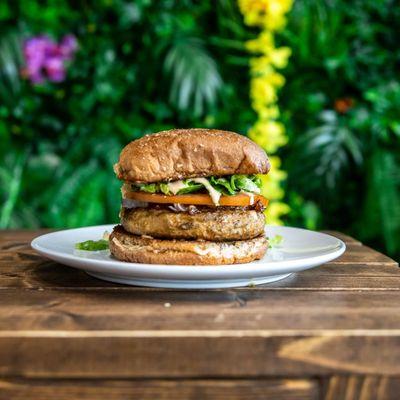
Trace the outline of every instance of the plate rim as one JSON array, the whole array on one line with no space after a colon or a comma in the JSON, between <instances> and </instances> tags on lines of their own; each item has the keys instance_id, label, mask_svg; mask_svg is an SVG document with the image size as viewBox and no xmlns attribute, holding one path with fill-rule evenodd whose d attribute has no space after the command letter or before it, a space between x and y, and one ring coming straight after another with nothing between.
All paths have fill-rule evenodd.
<instances>
[{"instance_id":1,"label":"plate rim","mask_svg":"<svg viewBox=\"0 0 400 400\"><path fill-rule=\"evenodd\" d=\"M92 267L95 267L97 271L106 273L106 268L115 268L122 267L121 270L122 275L142 276L146 274L153 275L159 274L164 275L173 274L191 276L195 279L199 279L201 276L208 275L214 276L224 274L232 275L239 274L247 274L249 276L261 276L260 274L265 273L266 267L265 263L257 263L253 262L242 264L216 265L178 265L156 264L131 263L118 260L108 259L96 259L80 257L76 255L49 249L39 243L53 235L70 231L93 229L109 230L116 224L105 224L92 226L60 230L43 234L33 239L31 243L31 247L40 254L46 257L57 261L61 263L65 261L75 262L81 265L67 265L83 270L93 270ZM281 226L278 228L293 230L299 230L316 234L326 236L337 241L337 247L325 254L319 254L293 260L282 260L272 261L274 268L284 268L291 272L295 272L314 267L337 258L345 252L346 246L342 240L326 233L308 230L303 228ZM266 229L273 227L266 224ZM285 273L283 270L277 273ZM306 258L307 265L304 264ZM286 267L289 262L290 267Z\"/></svg>"}]
</instances>

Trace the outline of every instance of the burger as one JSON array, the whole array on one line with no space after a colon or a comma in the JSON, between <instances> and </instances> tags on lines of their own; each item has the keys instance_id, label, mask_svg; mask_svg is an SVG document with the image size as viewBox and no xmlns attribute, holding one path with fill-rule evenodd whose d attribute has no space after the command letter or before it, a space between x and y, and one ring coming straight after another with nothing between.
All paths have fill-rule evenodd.
<instances>
[{"instance_id":1,"label":"burger","mask_svg":"<svg viewBox=\"0 0 400 400\"><path fill-rule=\"evenodd\" d=\"M123 261L141 263L185 265L217 265L249 262L263 257L269 245L264 233L265 217L263 212L268 202L260 193L261 182L259 174L267 174L270 168L268 157L260 147L246 137L232 132L210 129L174 129L145 136L128 144L121 152L118 163L113 167L117 176L122 182L122 205L120 213L120 224L115 227L109 238L110 251L115 258Z\"/></svg>"}]
</instances>

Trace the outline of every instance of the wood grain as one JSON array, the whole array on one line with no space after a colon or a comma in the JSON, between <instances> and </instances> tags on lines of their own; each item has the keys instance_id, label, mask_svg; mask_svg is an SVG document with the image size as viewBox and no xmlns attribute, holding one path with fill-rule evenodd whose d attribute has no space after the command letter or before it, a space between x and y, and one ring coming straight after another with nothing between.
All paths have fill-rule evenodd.
<instances>
[{"instance_id":1,"label":"wood grain","mask_svg":"<svg viewBox=\"0 0 400 400\"><path fill-rule=\"evenodd\" d=\"M400 272L395 261L373 250L361 245L357 241L342 236L348 245L346 253L340 258L321 267L300 273L286 280L269 285L255 287L254 290L273 290L277 288L308 290L352 290L385 289L396 290L400 289ZM0 235L0 289L21 287L37 289L56 288L97 288L125 290L129 290L128 287L101 281L88 276L84 272L60 265L40 256L30 248L29 242L37 233L29 231L16 232L4 231ZM146 289L131 288L131 290L152 290Z\"/></svg>"},{"instance_id":2,"label":"wood grain","mask_svg":"<svg viewBox=\"0 0 400 400\"><path fill-rule=\"evenodd\" d=\"M329 337L326 333L314 336L290 335L286 333L250 332L164 332L160 335L153 331L147 332L96 331L74 332L56 331L40 332L28 331L17 334L10 332L0 337L0 376L9 377L48 378L209 378L305 377L326 376L333 374L378 374L391 376L400 375L400 337L376 333L370 336L363 332L353 336L339 335L333 331Z\"/></svg>"},{"instance_id":3,"label":"wood grain","mask_svg":"<svg viewBox=\"0 0 400 400\"><path fill-rule=\"evenodd\" d=\"M102 397L108 393L121 398L137 384L136 398L162 398L162 392L174 399L177 385L191 398L205 398L213 395L217 398L242 398L249 392L257 400L269 386L277 388L271 395L281 399L288 387L281 379L296 387L286 397L317 396L315 376L325 380L324 395L328 398L370 399L364 393L392 394L398 388L395 377L400 375L400 271L396 262L353 239L337 233L347 244L348 250L341 258L318 268L294 275L286 280L269 285L231 290L189 291L150 289L117 285L90 278L84 273L44 259L31 250L28 243L37 232L0 232L0 377L0 389L14 390L15 398L34 389L43 397L51 395L43 381L55 386L57 382L65 389L65 398L73 398L76 390L82 389L82 395ZM105 381L91 389L91 382L84 379L115 379L119 382ZM84 380L74 386L73 381L63 381L77 378ZM376 382L381 389L379 393L371 389ZM147 384L154 378L156 390ZM274 384L259 377L276 379ZM298 390L298 384L305 386L304 393ZM365 376L354 381L355 374ZM180 379L170 386L172 379Z\"/></svg>"},{"instance_id":4,"label":"wood grain","mask_svg":"<svg viewBox=\"0 0 400 400\"><path fill-rule=\"evenodd\" d=\"M323 400L334 400L338 399L349 400L398 400L400 396L400 378L391 378L377 375L379 376L331 376L325 383L322 395Z\"/></svg>"},{"instance_id":5,"label":"wood grain","mask_svg":"<svg viewBox=\"0 0 400 400\"><path fill-rule=\"evenodd\" d=\"M326 233L336 237L343 241L346 245L356 245L361 246L362 244L360 241L350 236L343 233L337 231L325 230L324 229L323 233Z\"/></svg>"},{"instance_id":6,"label":"wood grain","mask_svg":"<svg viewBox=\"0 0 400 400\"><path fill-rule=\"evenodd\" d=\"M328 263L323 266L292 275L290 278L267 285L257 286L252 289L258 291L282 289L287 290L362 290L400 290L400 269L394 264L384 265L366 265L362 263L342 264ZM58 264L35 255L29 255L29 260L24 262L18 261L17 266L13 260L6 263L0 262L0 289L10 288L53 289L65 290L82 289L90 290L95 289L133 291L161 291L157 289L132 287L110 283L89 276L84 272Z\"/></svg>"},{"instance_id":7,"label":"wood grain","mask_svg":"<svg viewBox=\"0 0 400 400\"><path fill-rule=\"evenodd\" d=\"M275 380L184 380L177 381L169 380L121 380L117 381L105 380L36 380L14 380L0 380L0 400L25 400L29 398L44 400L54 400L56 395L56 400L68 400L72 399L89 400L203 400L211 399L216 400L263 400L267 399L278 400L309 400L318 399L319 393L319 386L316 380L293 379Z\"/></svg>"},{"instance_id":8,"label":"wood grain","mask_svg":"<svg viewBox=\"0 0 400 400\"><path fill-rule=\"evenodd\" d=\"M100 289L67 291L55 290L28 290L4 289L0 292L0 330L142 330L232 330L281 330L285 329L310 331L325 329L347 330L364 329L400 329L400 315L398 307L400 303L400 291L380 291L368 292L338 291L334 292L320 291L257 291L250 289L245 290L205 291L105 291Z\"/></svg>"}]
</instances>

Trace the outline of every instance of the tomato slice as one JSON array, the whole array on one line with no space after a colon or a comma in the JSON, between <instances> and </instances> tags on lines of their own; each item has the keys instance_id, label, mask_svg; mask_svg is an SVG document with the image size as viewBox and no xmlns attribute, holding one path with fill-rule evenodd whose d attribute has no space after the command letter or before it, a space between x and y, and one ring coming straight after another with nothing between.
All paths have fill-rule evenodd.
<instances>
[{"instance_id":1,"label":"tomato slice","mask_svg":"<svg viewBox=\"0 0 400 400\"><path fill-rule=\"evenodd\" d=\"M208 194L194 194L172 195L153 194L144 192L138 192L126 192L124 197L134 200L153 203L172 203L194 205L204 205L215 206L211 198ZM251 205L251 196L244 194L239 194L232 196L220 196L219 205L224 206L247 206ZM254 204L259 201L266 207L269 201L264 197L260 195L254 195Z\"/></svg>"}]
</instances>

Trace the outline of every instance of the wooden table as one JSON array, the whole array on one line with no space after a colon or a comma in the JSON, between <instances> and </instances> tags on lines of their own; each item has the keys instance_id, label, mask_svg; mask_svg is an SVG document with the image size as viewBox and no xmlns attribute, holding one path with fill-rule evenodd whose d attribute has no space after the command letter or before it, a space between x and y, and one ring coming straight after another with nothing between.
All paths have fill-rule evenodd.
<instances>
[{"instance_id":1,"label":"wooden table","mask_svg":"<svg viewBox=\"0 0 400 400\"><path fill-rule=\"evenodd\" d=\"M0 235L0 399L14 400L117 399L252 399L314 399L339 400L400 399L400 271L396 262L345 235L333 233L347 242L348 250L340 259L273 284L248 288L204 291L187 291L152 289L116 285L91 278L84 273L55 263L43 258L30 249L29 242L41 232L17 231L3 231Z\"/></svg>"}]
</instances>

